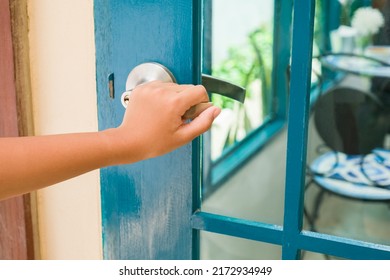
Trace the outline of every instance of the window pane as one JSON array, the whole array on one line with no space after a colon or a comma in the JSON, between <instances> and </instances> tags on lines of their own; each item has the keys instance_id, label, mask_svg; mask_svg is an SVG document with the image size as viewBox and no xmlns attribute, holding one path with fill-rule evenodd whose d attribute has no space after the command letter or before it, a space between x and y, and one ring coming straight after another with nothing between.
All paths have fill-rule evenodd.
<instances>
[{"instance_id":1,"label":"window pane","mask_svg":"<svg viewBox=\"0 0 390 280\"><path fill-rule=\"evenodd\" d=\"M259 259L268 260L281 260L281 246L260 242L218 234L203 231L201 232L200 253L200 259L205 260L254 260Z\"/></svg>"},{"instance_id":2,"label":"window pane","mask_svg":"<svg viewBox=\"0 0 390 280\"><path fill-rule=\"evenodd\" d=\"M221 156L225 150L231 147L244 138L252 131L261 125L272 116L273 105L271 82L273 59L272 51L273 45L273 11L274 7L273 0L260 1L256 0L245 0L241 1L231 0L213 0L211 4L211 24L206 22L205 26L211 26L211 63L209 71L213 75L247 88L245 105L218 94L212 94L212 101L222 108L222 113L215 122L211 130L211 159L215 160Z\"/></svg>"},{"instance_id":3,"label":"window pane","mask_svg":"<svg viewBox=\"0 0 390 280\"><path fill-rule=\"evenodd\" d=\"M215 103L223 108L223 112L212 129L211 134L204 135L202 191L202 211L274 224L283 224L286 146L286 136L285 123L288 89L288 65L290 60L292 3L284 2L274 6L274 0L249 0L241 1L235 0L223 1L205 1L204 72L217 76L246 87L248 91L244 106L215 94L213 98ZM213 12L207 17L207 11ZM273 51L279 53L275 57ZM207 50L207 46L213 47ZM213 28L207 30L208 26ZM275 6L278 10L274 11Z\"/></svg>"},{"instance_id":4,"label":"window pane","mask_svg":"<svg viewBox=\"0 0 390 280\"><path fill-rule=\"evenodd\" d=\"M343 260L343 258L336 257L334 256L317 253L309 251L306 251L302 250L301 253L301 259L306 260Z\"/></svg>"},{"instance_id":5,"label":"window pane","mask_svg":"<svg viewBox=\"0 0 390 280\"><path fill-rule=\"evenodd\" d=\"M331 1L332 6L323 5L324 1L317 0L317 20L313 55L319 55L319 59L313 59L319 69L316 73L313 65L313 75L318 74L319 79L313 80L312 107L309 125L307 168L307 188L305 192L305 204L306 216L305 229L348 238L389 245L390 239L389 209L388 204L390 200L390 147L389 143L390 121L388 113L390 106L390 66L390 51L388 31L389 25L386 18L390 10L389 1L340 1Z\"/></svg>"}]
</instances>

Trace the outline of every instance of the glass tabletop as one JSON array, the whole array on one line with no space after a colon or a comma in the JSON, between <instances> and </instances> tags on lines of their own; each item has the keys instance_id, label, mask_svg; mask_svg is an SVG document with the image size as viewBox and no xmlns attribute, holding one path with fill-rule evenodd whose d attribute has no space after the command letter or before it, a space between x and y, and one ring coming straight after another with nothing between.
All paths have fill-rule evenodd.
<instances>
[{"instance_id":1,"label":"glass tabletop","mask_svg":"<svg viewBox=\"0 0 390 280\"><path fill-rule=\"evenodd\" d=\"M390 64L384 61L372 56L344 53L335 53L333 54L327 54L320 57L320 60L323 66L331 70L336 71L340 71L353 74L366 76L379 77L386 77L390 78Z\"/></svg>"}]
</instances>

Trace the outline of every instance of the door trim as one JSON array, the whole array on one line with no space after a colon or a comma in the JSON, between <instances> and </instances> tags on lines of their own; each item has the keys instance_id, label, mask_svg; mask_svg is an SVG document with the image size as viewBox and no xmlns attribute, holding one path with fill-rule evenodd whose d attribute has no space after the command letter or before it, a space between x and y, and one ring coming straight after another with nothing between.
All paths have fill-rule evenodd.
<instances>
[{"instance_id":1,"label":"door trim","mask_svg":"<svg viewBox=\"0 0 390 280\"><path fill-rule=\"evenodd\" d=\"M32 135L33 130L30 79L29 71L27 2L24 0L6 0L0 2L0 49L0 84L4 87L0 94L1 103L0 118L0 137L14 137ZM3 221L0 230L0 259L34 259L39 258L38 234L37 229L37 214L35 204L35 194L26 194L26 195L15 197L0 202L0 217Z\"/></svg>"}]
</instances>

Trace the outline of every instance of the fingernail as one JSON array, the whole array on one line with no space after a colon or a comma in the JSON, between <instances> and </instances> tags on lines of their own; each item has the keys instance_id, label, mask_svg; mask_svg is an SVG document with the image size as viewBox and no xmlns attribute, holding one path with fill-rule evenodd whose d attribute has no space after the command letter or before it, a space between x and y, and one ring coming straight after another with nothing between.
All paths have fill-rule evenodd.
<instances>
[{"instance_id":1,"label":"fingernail","mask_svg":"<svg viewBox=\"0 0 390 280\"><path fill-rule=\"evenodd\" d=\"M214 119L221 113L221 109L219 107L215 107L213 114Z\"/></svg>"}]
</instances>

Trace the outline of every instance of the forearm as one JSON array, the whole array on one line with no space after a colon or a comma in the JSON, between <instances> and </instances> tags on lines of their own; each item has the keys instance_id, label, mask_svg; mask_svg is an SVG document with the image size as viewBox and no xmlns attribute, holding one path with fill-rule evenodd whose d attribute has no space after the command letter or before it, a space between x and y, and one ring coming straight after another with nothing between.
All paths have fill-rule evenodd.
<instances>
[{"instance_id":1,"label":"forearm","mask_svg":"<svg viewBox=\"0 0 390 280\"><path fill-rule=\"evenodd\" d=\"M15 138L0 138L0 200L9 197L33 191L71 178L96 169L111 165L127 164L165 154L187 143L209 129L214 119L219 113L221 109L211 106L201 112L189 122L182 118L191 107L209 100L206 90L202 86L182 85L171 83L164 83L156 81L138 86L132 93L122 124L116 128L99 132Z\"/></svg>"},{"instance_id":2,"label":"forearm","mask_svg":"<svg viewBox=\"0 0 390 280\"><path fill-rule=\"evenodd\" d=\"M67 134L46 136L11 138L0 138L0 199L16 195L22 193L30 192L82 174L115 163L117 157L110 141L109 136L110 132L93 132L91 133Z\"/></svg>"}]
</instances>

